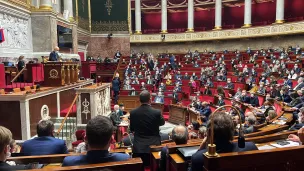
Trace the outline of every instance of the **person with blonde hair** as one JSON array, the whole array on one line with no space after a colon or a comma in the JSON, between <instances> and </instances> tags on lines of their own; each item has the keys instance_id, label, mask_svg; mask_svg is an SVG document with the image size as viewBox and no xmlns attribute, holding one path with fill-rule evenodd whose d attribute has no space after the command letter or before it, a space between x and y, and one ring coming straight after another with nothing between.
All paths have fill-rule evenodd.
<instances>
[{"instance_id":1,"label":"person with blonde hair","mask_svg":"<svg viewBox=\"0 0 304 171\"><path fill-rule=\"evenodd\" d=\"M2 126L0 126L0 169L1 171L14 170L24 170L29 169L26 165L10 166L10 165L6 163L6 159L10 156L10 144L12 141L12 134L10 130Z\"/></svg>"}]
</instances>

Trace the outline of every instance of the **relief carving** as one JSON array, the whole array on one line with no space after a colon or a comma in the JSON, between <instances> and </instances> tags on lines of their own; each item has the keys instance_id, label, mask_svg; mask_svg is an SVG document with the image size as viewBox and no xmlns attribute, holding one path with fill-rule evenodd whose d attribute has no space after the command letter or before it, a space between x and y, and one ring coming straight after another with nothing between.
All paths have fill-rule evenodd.
<instances>
[{"instance_id":1,"label":"relief carving","mask_svg":"<svg viewBox=\"0 0 304 171\"><path fill-rule=\"evenodd\" d=\"M28 41L30 39L28 38L29 34L28 33L29 21L24 19L18 18L4 13L0 13L0 28L4 29L5 40L6 41L2 43L1 42L0 47L14 48L23 49L28 49L30 44Z\"/></svg>"}]
</instances>

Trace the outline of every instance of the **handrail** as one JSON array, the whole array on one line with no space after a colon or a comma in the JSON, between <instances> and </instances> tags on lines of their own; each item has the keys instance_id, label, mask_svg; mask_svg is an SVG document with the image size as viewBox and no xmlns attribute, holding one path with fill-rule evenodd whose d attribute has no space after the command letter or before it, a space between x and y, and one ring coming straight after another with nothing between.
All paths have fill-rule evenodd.
<instances>
[{"instance_id":1,"label":"handrail","mask_svg":"<svg viewBox=\"0 0 304 171\"><path fill-rule=\"evenodd\" d=\"M70 106L68 111L66 115L59 128L57 131L57 135L59 135L63 128L66 121L69 116L74 104L75 104L76 101L79 96L79 94L76 94L76 95L71 105Z\"/></svg>"},{"instance_id":2,"label":"handrail","mask_svg":"<svg viewBox=\"0 0 304 171\"><path fill-rule=\"evenodd\" d=\"M26 68L25 66L19 73L18 71L18 74L12 79L11 83L12 83L23 73Z\"/></svg>"},{"instance_id":3,"label":"handrail","mask_svg":"<svg viewBox=\"0 0 304 171\"><path fill-rule=\"evenodd\" d=\"M123 57L121 57L121 60L120 58L116 69L114 72L113 78L111 79L114 79L117 72L119 72L119 70L121 63Z\"/></svg>"}]
</instances>

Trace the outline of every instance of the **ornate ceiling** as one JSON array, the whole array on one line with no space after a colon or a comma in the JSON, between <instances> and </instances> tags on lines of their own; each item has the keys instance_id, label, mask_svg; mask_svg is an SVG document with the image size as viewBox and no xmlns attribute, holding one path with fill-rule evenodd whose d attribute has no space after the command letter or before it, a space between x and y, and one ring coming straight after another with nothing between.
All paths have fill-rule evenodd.
<instances>
[{"instance_id":1,"label":"ornate ceiling","mask_svg":"<svg viewBox=\"0 0 304 171\"><path fill-rule=\"evenodd\" d=\"M142 10L159 10L161 7L161 0L141 0ZM168 9L185 8L187 8L187 4L188 0L167 0ZM205 9L209 8L213 8L215 3L215 0L194 0L194 6L198 8L202 8ZM226 6L239 6L243 4L244 2L244 0L223 0L223 4ZM255 3L261 3L266 2L273 1L275 0L252 0L254 4ZM135 0L131 0L131 6L133 10L134 8Z\"/></svg>"}]
</instances>

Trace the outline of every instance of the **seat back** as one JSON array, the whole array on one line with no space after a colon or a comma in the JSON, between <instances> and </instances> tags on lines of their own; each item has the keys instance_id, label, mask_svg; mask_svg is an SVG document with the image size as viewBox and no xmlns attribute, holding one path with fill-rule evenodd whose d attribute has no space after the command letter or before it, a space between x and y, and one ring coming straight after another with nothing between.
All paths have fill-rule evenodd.
<instances>
[{"instance_id":1,"label":"seat back","mask_svg":"<svg viewBox=\"0 0 304 171\"><path fill-rule=\"evenodd\" d=\"M250 170L267 171L271 170L282 171L298 171L302 166L304 159L302 155L304 151L304 146L296 146L298 147L281 148L269 150L261 150L241 152L237 152L220 154L218 157L208 157L204 156L204 171L239 171Z\"/></svg>"},{"instance_id":2,"label":"seat back","mask_svg":"<svg viewBox=\"0 0 304 171\"><path fill-rule=\"evenodd\" d=\"M5 94L5 90L4 89L0 89L0 95L3 94Z\"/></svg>"},{"instance_id":3,"label":"seat back","mask_svg":"<svg viewBox=\"0 0 304 171\"><path fill-rule=\"evenodd\" d=\"M19 88L14 88L13 91L14 93L21 92L21 89Z\"/></svg>"}]
</instances>

